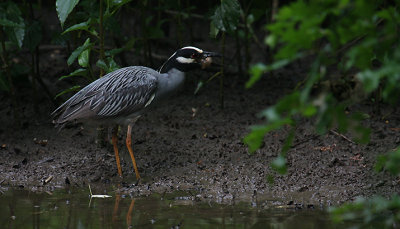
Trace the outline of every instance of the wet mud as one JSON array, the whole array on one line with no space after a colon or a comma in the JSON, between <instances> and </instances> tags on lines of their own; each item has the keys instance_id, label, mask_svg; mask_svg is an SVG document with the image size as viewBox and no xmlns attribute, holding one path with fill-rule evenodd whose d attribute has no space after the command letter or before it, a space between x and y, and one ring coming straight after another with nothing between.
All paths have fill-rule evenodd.
<instances>
[{"instance_id":1,"label":"wet mud","mask_svg":"<svg viewBox=\"0 0 400 229\"><path fill-rule=\"evenodd\" d=\"M133 147L139 170L143 179L137 182L125 143L125 129L121 128L119 142L123 179L118 178L115 159L111 143L102 148L95 144L96 133L94 129L83 128L79 123L69 125L59 132L51 122L50 113L55 107L46 97L40 97L36 108L34 92L27 90L20 101L19 116L22 121L19 127L14 124L11 103L7 96L0 94L0 188L15 187L36 191L44 191L71 186L84 187L90 185L135 196L145 196L155 193L168 193L178 191L190 192L194 199L201 201L214 201L227 204L243 201L266 205L278 200L289 204L334 205L353 200L358 196L382 195L387 196L400 191L399 180L386 173L376 173L373 168L378 155L394 148L400 143L399 116L397 110L381 105L378 114L370 104L359 104L349 109L349 112L363 111L371 117L363 123L372 129L371 142L365 145L355 143L349 140L351 133L341 135L332 130L324 135L317 135L313 127L313 120L297 120L300 124L296 130L294 145L287 153L288 175L277 175L268 165L279 154L290 127L267 134L262 147L251 156L242 140L249 131L249 126L263 122L255 115L292 90L306 71L299 66L291 66L265 78L248 91L244 87L244 77L226 75L224 92L225 108L220 108L219 86L216 79L203 87L197 95L193 93L199 79L207 79L212 73L190 73L181 92L140 118L133 129ZM46 81L55 92L67 87L56 80L65 70L65 60L54 59L42 67L42 75L47 75ZM267 178L274 175L274 183L270 184Z\"/></svg>"}]
</instances>

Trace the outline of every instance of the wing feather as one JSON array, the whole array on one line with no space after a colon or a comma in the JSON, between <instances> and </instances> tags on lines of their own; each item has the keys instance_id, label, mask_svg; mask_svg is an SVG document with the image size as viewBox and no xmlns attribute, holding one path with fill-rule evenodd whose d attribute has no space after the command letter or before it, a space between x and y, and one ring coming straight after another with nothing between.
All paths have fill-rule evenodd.
<instances>
[{"instance_id":1,"label":"wing feather","mask_svg":"<svg viewBox=\"0 0 400 229\"><path fill-rule=\"evenodd\" d=\"M157 86L157 80L154 74L160 74L149 68L138 66L133 66L120 69L110 73L91 83L73 96L53 112L54 122L60 124L76 119L87 118L95 118L97 119L128 115L132 113L138 112L148 105L154 97Z\"/></svg>"}]
</instances>

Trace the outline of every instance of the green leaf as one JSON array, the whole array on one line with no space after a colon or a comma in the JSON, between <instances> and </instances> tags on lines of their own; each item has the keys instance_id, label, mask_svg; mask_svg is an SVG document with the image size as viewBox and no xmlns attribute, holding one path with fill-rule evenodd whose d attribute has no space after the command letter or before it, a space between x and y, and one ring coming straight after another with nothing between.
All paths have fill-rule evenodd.
<instances>
[{"instance_id":1,"label":"green leaf","mask_svg":"<svg viewBox=\"0 0 400 229\"><path fill-rule=\"evenodd\" d=\"M247 24L249 25L254 24L252 23L256 20L255 19L253 14L249 14L247 17Z\"/></svg>"},{"instance_id":2,"label":"green leaf","mask_svg":"<svg viewBox=\"0 0 400 229\"><path fill-rule=\"evenodd\" d=\"M268 121L269 122L275 122L280 120L281 119L281 115L278 111L277 109L278 105L277 106L273 106L266 109L261 112L260 111L259 117L265 117Z\"/></svg>"},{"instance_id":3,"label":"green leaf","mask_svg":"<svg viewBox=\"0 0 400 229\"><path fill-rule=\"evenodd\" d=\"M239 2L236 0L221 0L221 3L216 9L213 16L211 18L211 23L213 24L214 28L220 31L231 33L235 31L236 30L239 23L239 21L241 13L241 8ZM212 33L215 34L215 32Z\"/></svg>"},{"instance_id":4,"label":"green leaf","mask_svg":"<svg viewBox=\"0 0 400 229\"><path fill-rule=\"evenodd\" d=\"M6 27L18 27L23 28L23 25L20 24L13 21L9 20L6 18L0 18L0 25Z\"/></svg>"},{"instance_id":5,"label":"green leaf","mask_svg":"<svg viewBox=\"0 0 400 229\"><path fill-rule=\"evenodd\" d=\"M4 30L8 37L10 41L11 41L20 48L22 47L25 34L25 25L24 20L21 15L21 12L18 6L14 3L10 1L9 0L6 4L6 10L0 13L4 14L0 16L2 23L5 24Z\"/></svg>"},{"instance_id":6,"label":"green leaf","mask_svg":"<svg viewBox=\"0 0 400 229\"><path fill-rule=\"evenodd\" d=\"M268 130L266 126L253 126L252 129L251 133L248 134L243 140L243 142L249 146L249 152L252 153L254 152L261 147L264 136Z\"/></svg>"},{"instance_id":7,"label":"green leaf","mask_svg":"<svg viewBox=\"0 0 400 229\"><path fill-rule=\"evenodd\" d=\"M313 105L310 104L308 105L307 106L303 108L302 113L302 115L306 117L310 117L314 116L317 112L317 108Z\"/></svg>"},{"instance_id":8,"label":"green leaf","mask_svg":"<svg viewBox=\"0 0 400 229\"><path fill-rule=\"evenodd\" d=\"M287 170L286 163L286 158L282 155L281 154L271 162L271 168L278 172L280 174L286 174Z\"/></svg>"},{"instance_id":9,"label":"green leaf","mask_svg":"<svg viewBox=\"0 0 400 229\"><path fill-rule=\"evenodd\" d=\"M276 35L272 34L270 34L270 35L266 37L264 43L265 41L265 45L266 44L272 48L274 48L275 47L277 43L277 39Z\"/></svg>"},{"instance_id":10,"label":"green leaf","mask_svg":"<svg viewBox=\"0 0 400 229\"><path fill-rule=\"evenodd\" d=\"M357 228L393 228L393 226L398 220L398 214L396 213L400 208L400 198L398 194L395 194L390 198L379 196L371 197L368 199L361 197L357 197L356 200L350 203L343 204L342 206L330 208L329 211L331 215L332 219L335 223L347 223L343 221L348 221L353 223L357 221Z\"/></svg>"},{"instance_id":11,"label":"green leaf","mask_svg":"<svg viewBox=\"0 0 400 229\"><path fill-rule=\"evenodd\" d=\"M107 73L113 72L114 71L120 68L117 63L116 63L112 57L108 57L107 59L106 57L106 61L100 60L99 59L96 63L96 67L97 66L102 69Z\"/></svg>"},{"instance_id":12,"label":"green leaf","mask_svg":"<svg viewBox=\"0 0 400 229\"><path fill-rule=\"evenodd\" d=\"M57 0L56 3L56 9L58 17L60 21L62 28L64 25L64 23L68 16L79 2L79 0Z\"/></svg>"},{"instance_id":13,"label":"green leaf","mask_svg":"<svg viewBox=\"0 0 400 229\"><path fill-rule=\"evenodd\" d=\"M108 57L107 60L109 64L108 67L108 71L106 73L112 72L120 68L120 67L115 61L112 57Z\"/></svg>"},{"instance_id":14,"label":"green leaf","mask_svg":"<svg viewBox=\"0 0 400 229\"><path fill-rule=\"evenodd\" d=\"M132 1L133 0L107 0L107 6L111 8L111 7L115 7L118 8Z\"/></svg>"},{"instance_id":15,"label":"green leaf","mask_svg":"<svg viewBox=\"0 0 400 229\"><path fill-rule=\"evenodd\" d=\"M252 87L261 77L267 70L268 69L266 65L261 63L258 63L252 66L251 67L249 71L251 76L250 78L246 83L245 87L248 88Z\"/></svg>"},{"instance_id":16,"label":"green leaf","mask_svg":"<svg viewBox=\"0 0 400 229\"><path fill-rule=\"evenodd\" d=\"M354 127L353 128L355 132L356 136L354 138L355 141L359 143L365 144L369 142L370 139L371 129L366 127L361 124L358 125Z\"/></svg>"},{"instance_id":17,"label":"green leaf","mask_svg":"<svg viewBox=\"0 0 400 229\"><path fill-rule=\"evenodd\" d=\"M113 15L117 11L124 5L132 1L133 0L107 0L106 3L107 4L106 6L105 17L108 17Z\"/></svg>"},{"instance_id":18,"label":"green leaf","mask_svg":"<svg viewBox=\"0 0 400 229\"><path fill-rule=\"evenodd\" d=\"M246 88L250 88L252 86L260 79L262 75L270 71L276 70L281 68L292 62L294 60L302 57L303 56L301 53L289 59L284 59L278 60L269 65L266 65L262 63L258 63L252 66L251 67L249 71L250 75L250 79L246 82Z\"/></svg>"},{"instance_id":19,"label":"green leaf","mask_svg":"<svg viewBox=\"0 0 400 229\"><path fill-rule=\"evenodd\" d=\"M88 31L89 29L90 24L89 24L91 20L90 18L88 21L77 24L74 25L68 28L63 32L62 31L62 35L69 32L79 30L83 30Z\"/></svg>"},{"instance_id":20,"label":"green leaf","mask_svg":"<svg viewBox=\"0 0 400 229\"><path fill-rule=\"evenodd\" d=\"M90 49L87 49L83 51L78 57L78 64L82 67L87 67L89 63L89 59Z\"/></svg>"},{"instance_id":21,"label":"green leaf","mask_svg":"<svg viewBox=\"0 0 400 229\"><path fill-rule=\"evenodd\" d=\"M121 47L123 48L118 48L105 51L105 56L108 56L113 57L118 54L124 51L125 49L125 47Z\"/></svg>"},{"instance_id":22,"label":"green leaf","mask_svg":"<svg viewBox=\"0 0 400 229\"><path fill-rule=\"evenodd\" d=\"M82 52L90 48L90 47L94 44L90 43L90 38L87 38L84 44L73 51L67 61L67 64L70 65L71 65Z\"/></svg>"},{"instance_id":23,"label":"green leaf","mask_svg":"<svg viewBox=\"0 0 400 229\"><path fill-rule=\"evenodd\" d=\"M69 92L78 91L81 87L78 85L76 85L63 91L56 95L55 98L56 98L64 94Z\"/></svg>"},{"instance_id":24,"label":"green leaf","mask_svg":"<svg viewBox=\"0 0 400 229\"><path fill-rule=\"evenodd\" d=\"M20 48L22 47L25 33L24 29L19 27L17 28L6 28L6 32L11 40ZM21 24L23 27L23 22Z\"/></svg>"},{"instance_id":25,"label":"green leaf","mask_svg":"<svg viewBox=\"0 0 400 229\"><path fill-rule=\"evenodd\" d=\"M295 132L293 126L292 127L286 139L281 151L281 155L285 157L287 152L288 152L291 147L295 136Z\"/></svg>"},{"instance_id":26,"label":"green leaf","mask_svg":"<svg viewBox=\"0 0 400 229\"><path fill-rule=\"evenodd\" d=\"M374 167L374 168L376 172L381 172L384 168L385 170L385 166L388 160L388 156L386 155L379 155L377 159L377 161Z\"/></svg>"},{"instance_id":27,"label":"green leaf","mask_svg":"<svg viewBox=\"0 0 400 229\"><path fill-rule=\"evenodd\" d=\"M210 37L215 38L216 38L219 32L219 31L216 27L214 23L211 21L210 24L210 34L209 32Z\"/></svg>"},{"instance_id":28,"label":"green leaf","mask_svg":"<svg viewBox=\"0 0 400 229\"><path fill-rule=\"evenodd\" d=\"M203 81L199 81L195 90L194 92L195 96L204 85L204 82Z\"/></svg>"},{"instance_id":29,"label":"green leaf","mask_svg":"<svg viewBox=\"0 0 400 229\"><path fill-rule=\"evenodd\" d=\"M60 80L71 77L76 76L86 76L87 74L87 70L85 69L79 68L81 69L78 69L68 75L62 76L58 79Z\"/></svg>"},{"instance_id":30,"label":"green leaf","mask_svg":"<svg viewBox=\"0 0 400 229\"><path fill-rule=\"evenodd\" d=\"M288 124L292 124L294 122L289 118L283 118L271 123L264 125L253 126L251 131L243 140L243 142L249 146L249 152L252 153L254 152L261 147L265 134L266 134L271 131L278 129L284 125Z\"/></svg>"},{"instance_id":31,"label":"green leaf","mask_svg":"<svg viewBox=\"0 0 400 229\"><path fill-rule=\"evenodd\" d=\"M107 64L102 60L100 59L96 62L96 66L97 66L107 72L108 68Z\"/></svg>"},{"instance_id":32,"label":"green leaf","mask_svg":"<svg viewBox=\"0 0 400 229\"><path fill-rule=\"evenodd\" d=\"M286 159L286 155L289 150L291 147L294 139L295 133L295 129L293 128L292 127L288 135L282 148L281 152L278 156L278 157L274 159L271 163L271 168L278 172L279 174L283 174L282 175L287 173Z\"/></svg>"}]
</instances>

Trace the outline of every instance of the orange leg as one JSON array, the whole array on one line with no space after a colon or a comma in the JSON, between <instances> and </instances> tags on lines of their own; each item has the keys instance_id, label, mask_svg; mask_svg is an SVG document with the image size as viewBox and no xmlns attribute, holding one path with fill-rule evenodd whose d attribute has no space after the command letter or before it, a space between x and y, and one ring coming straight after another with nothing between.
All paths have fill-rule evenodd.
<instances>
[{"instance_id":1,"label":"orange leg","mask_svg":"<svg viewBox=\"0 0 400 229\"><path fill-rule=\"evenodd\" d=\"M112 139L112 141L114 149L117 165L118 171L119 176L122 177L122 169L121 169L119 153L117 143L118 139L117 134L118 130L118 126L117 126L113 128Z\"/></svg>"},{"instance_id":2,"label":"orange leg","mask_svg":"<svg viewBox=\"0 0 400 229\"><path fill-rule=\"evenodd\" d=\"M136 163L133 152L131 145L131 137L132 125L130 124L128 125L127 134L126 143L130 156L132 160L132 162L135 172L137 180L141 179L140 178L139 171L138 171Z\"/></svg>"}]
</instances>

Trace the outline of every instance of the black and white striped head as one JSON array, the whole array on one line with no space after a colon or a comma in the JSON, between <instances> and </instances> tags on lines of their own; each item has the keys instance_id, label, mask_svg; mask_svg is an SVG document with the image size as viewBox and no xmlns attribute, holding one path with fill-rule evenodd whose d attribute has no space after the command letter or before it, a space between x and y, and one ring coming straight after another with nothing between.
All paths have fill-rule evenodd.
<instances>
[{"instance_id":1,"label":"black and white striped head","mask_svg":"<svg viewBox=\"0 0 400 229\"><path fill-rule=\"evenodd\" d=\"M212 61L212 57L217 57L221 56L217 53L211 52L207 52L195 47L188 46L180 49L175 52L161 67L159 71L161 73L165 73L174 68L178 70L183 72L187 72L199 68L205 68L210 65Z\"/></svg>"}]
</instances>

